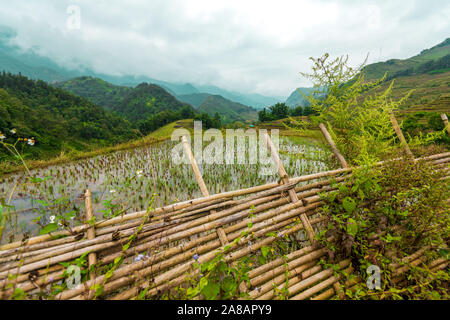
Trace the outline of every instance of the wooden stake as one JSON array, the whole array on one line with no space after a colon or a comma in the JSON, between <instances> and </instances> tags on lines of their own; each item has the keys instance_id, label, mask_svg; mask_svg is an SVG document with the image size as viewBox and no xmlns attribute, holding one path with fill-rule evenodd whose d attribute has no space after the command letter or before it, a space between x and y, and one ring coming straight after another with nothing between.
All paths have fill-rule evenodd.
<instances>
[{"instance_id":1,"label":"wooden stake","mask_svg":"<svg viewBox=\"0 0 450 320\"><path fill-rule=\"evenodd\" d=\"M196 177L197 182L199 185L202 193L204 197L209 197L210 195L197 164L196 160L192 153L192 151L187 141L186 135L182 137L182 142L185 153L188 157ZM224 245L228 244L228 240L224 231L222 227L218 228L217 229L217 233L222 245ZM217 210L211 210L210 213L215 215L216 211Z\"/></svg>"},{"instance_id":2,"label":"wooden stake","mask_svg":"<svg viewBox=\"0 0 450 320\"><path fill-rule=\"evenodd\" d=\"M85 200L86 218L87 224L94 216L93 214L91 192L88 188L85 193ZM97 261L95 252L91 252L93 253L89 253L88 258L89 268L96 264ZM87 230L87 236L88 240L92 240L95 239L95 226L93 226ZM90 274L90 278L91 280L95 278L95 271L91 271Z\"/></svg>"},{"instance_id":3,"label":"wooden stake","mask_svg":"<svg viewBox=\"0 0 450 320\"><path fill-rule=\"evenodd\" d=\"M441 119L443 120L445 127L446 128L449 135L450 135L450 128L447 116L444 112L442 115L441 113Z\"/></svg>"},{"instance_id":4,"label":"wooden stake","mask_svg":"<svg viewBox=\"0 0 450 320\"><path fill-rule=\"evenodd\" d=\"M341 153L340 153L335 144L331 136L322 122L321 124L320 122L319 127L323 134L326 140L330 146L334 154L340 162L342 167L344 168L348 168L348 165L345 159Z\"/></svg>"},{"instance_id":5,"label":"wooden stake","mask_svg":"<svg viewBox=\"0 0 450 320\"><path fill-rule=\"evenodd\" d=\"M281 160L275 147L268 134L266 132L265 137L267 146L277 166L279 174L283 183L285 184L289 183L289 178L285 170ZM300 217L302 222L308 235L311 244L315 244L315 234L313 229L306 214L304 213L300 215ZM294 188L288 190L291 202L295 203L298 202L303 203L298 198Z\"/></svg>"},{"instance_id":6,"label":"wooden stake","mask_svg":"<svg viewBox=\"0 0 450 320\"><path fill-rule=\"evenodd\" d=\"M389 112L390 116L390 119L391 123L393 126L398 138L399 138L401 144L404 148L407 154L412 158L414 158L414 156L411 151L401 130L395 117L395 116L392 111Z\"/></svg>"}]
</instances>

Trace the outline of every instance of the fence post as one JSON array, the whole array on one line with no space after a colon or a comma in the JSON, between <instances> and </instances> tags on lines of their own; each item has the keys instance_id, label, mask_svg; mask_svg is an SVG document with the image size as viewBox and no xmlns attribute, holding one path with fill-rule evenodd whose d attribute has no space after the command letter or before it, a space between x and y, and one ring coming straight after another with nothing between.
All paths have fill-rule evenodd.
<instances>
[{"instance_id":1,"label":"fence post","mask_svg":"<svg viewBox=\"0 0 450 320\"><path fill-rule=\"evenodd\" d=\"M182 136L182 144L186 155L187 155L194 172L197 182L199 186L204 197L208 197L210 195L202 176L194 156L185 136ZM223 246L229 243L228 238L227 240L226 234L222 227L218 227L216 231L218 235L220 241ZM209 212L213 214L217 212L213 209Z\"/></svg>"},{"instance_id":2,"label":"fence post","mask_svg":"<svg viewBox=\"0 0 450 320\"><path fill-rule=\"evenodd\" d=\"M414 158L414 156L411 151L402 132L394 115L392 111L389 112L390 118L391 124L392 124L396 133L398 138L399 138L401 144L404 148L407 154L412 158Z\"/></svg>"},{"instance_id":3,"label":"fence post","mask_svg":"<svg viewBox=\"0 0 450 320\"><path fill-rule=\"evenodd\" d=\"M337 148L331 136L323 123L319 123L319 127L337 159L340 161L342 167L344 168L348 168L348 164L343 156ZM340 285L340 281L338 280L333 284L333 288L335 292L341 300L343 300L345 296L345 295Z\"/></svg>"},{"instance_id":4,"label":"fence post","mask_svg":"<svg viewBox=\"0 0 450 320\"><path fill-rule=\"evenodd\" d=\"M333 152L336 157L340 162L342 167L344 168L348 168L348 165L345 159L341 153L340 153L335 144L331 136L322 122L321 124L320 122L319 127L323 134L326 140L330 146Z\"/></svg>"},{"instance_id":5,"label":"fence post","mask_svg":"<svg viewBox=\"0 0 450 320\"><path fill-rule=\"evenodd\" d=\"M441 119L443 120L445 128L446 128L449 135L450 135L450 128L447 116L444 112L442 115L441 113Z\"/></svg>"},{"instance_id":6,"label":"fence post","mask_svg":"<svg viewBox=\"0 0 450 320\"><path fill-rule=\"evenodd\" d=\"M92 200L91 193L89 189L87 189L85 193L85 200L86 220L89 222L93 217ZM89 253L88 258L89 269L94 265L97 263L96 254L97 253ZM95 227L92 225L87 231L87 236L88 240L91 240L95 238ZM94 270L90 272L90 278L91 280L95 279L95 272Z\"/></svg>"},{"instance_id":7,"label":"fence post","mask_svg":"<svg viewBox=\"0 0 450 320\"><path fill-rule=\"evenodd\" d=\"M265 137L268 149L271 154L274 161L277 166L279 174L283 183L285 184L289 183L289 178L285 170L281 160L275 147L268 134L266 132ZM307 233L311 244L315 244L315 234L311 224L305 212L300 215L300 218ZM291 202L295 202L302 201L298 197L295 191L295 185L293 188L288 190Z\"/></svg>"}]
</instances>

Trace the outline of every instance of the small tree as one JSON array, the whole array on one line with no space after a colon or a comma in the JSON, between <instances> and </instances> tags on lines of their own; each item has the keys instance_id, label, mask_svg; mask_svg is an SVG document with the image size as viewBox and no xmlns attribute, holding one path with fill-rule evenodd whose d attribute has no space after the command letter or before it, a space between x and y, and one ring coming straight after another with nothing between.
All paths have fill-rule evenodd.
<instances>
[{"instance_id":1,"label":"small tree","mask_svg":"<svg viewBox=\"0 0 450 320\"><path fill-rule=\"evenodd\" d=\"M316 59L310 58L313 62L312 74L301 74L313 81L315 90L307 97L312 112L317 115L311 116L311 125L316 128L319 123L325 123L337 146L347 160L355 164L371 163L382 158L393 151L395 134L389 119L389 112L394 110L409 96L411 92L398 101L393 101L388 98L394 84L393 80L388 87L380 93L366 94L370 89L379 88L385 77L371 82L365 81L363 71L365 62L356 68L348 67L348 57L340 57L330 61L329 54ZM307 129L306 124L297 122L301 131ZM309 111L304 110L304 115Z\"/></svg>"}]
</instances>

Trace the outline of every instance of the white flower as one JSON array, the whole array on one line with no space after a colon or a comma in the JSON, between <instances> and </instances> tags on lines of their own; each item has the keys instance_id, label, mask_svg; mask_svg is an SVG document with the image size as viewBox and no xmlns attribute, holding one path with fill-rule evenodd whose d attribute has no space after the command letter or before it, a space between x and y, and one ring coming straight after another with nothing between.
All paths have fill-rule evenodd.
<instances>
[{"instance_id":1,"label":"white flower","mask_svg":"<svg viewBox=\"0 0 450 320\"><path fill-rule=\"evenodd\" d=\"M55 216L54 215L50 216L49 220L50 218L50 223L54 223L55 219Z\"/></svg>"},{"instance_id":2,"label":"white flower","mask_svg":"<svg viewBox=\"0 0 450 320\"><path fill-rule=\"evenodd\" d=\"M30 140L29 138L27 142L28 144L29 145L33 146L35 143L35 141L32 137Z\"/></svg>"},{"instance_id":3,"label":"white flower","mask_svg":"<svg viewBox=\"0 0 450 320\"><path fill-rule=\"evenodd\" d=\"M17 133L16 132L16 129L14 129L16 128L12 129L9 131L13 134Z\"/></svg>"},{"instance_id":4,"label":"white flower","mask_svg":"<svg viewBox=\"0 0 450 320\"><path fill-rule=\"evenodd\" d=\"M136 262L141 260L145 257L144 256L143 254L139 254L134 260Z\"/></svg>"},{"instance_id":5,"label":"white flower","mask_svg":"<svg viewBox=\"0 0 450 320\"><path fill-rule=\"evenodd\" d=\"M142 175L143 171L144 170L137 170L136 173L138 175Z\"/></svg>"},{"instance_id":6,"label":"white flower","mask_svg":"<svg viewBox=\"0 0 450 320\"><path fill-rule=\"evenodd\" d=\"M117 191L113 189L112 190L111 188L110 193L115 193Z\"/></svg>"},{"instance_id":7,"label":"white flower","mask_svg":"<svg viewBox=\"0 0 450 320\"><path fill-rule=\"evenodd\" d=\"M0 140L2 140L6 138L6 136L4 134L0 133Z\"/></svg>"}]
</instances>

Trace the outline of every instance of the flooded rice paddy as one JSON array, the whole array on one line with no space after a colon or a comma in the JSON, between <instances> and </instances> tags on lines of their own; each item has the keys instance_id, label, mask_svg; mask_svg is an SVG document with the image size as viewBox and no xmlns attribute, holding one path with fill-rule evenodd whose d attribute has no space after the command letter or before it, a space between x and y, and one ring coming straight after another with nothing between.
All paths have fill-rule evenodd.
<instances>
[{"instance_id":1,"label":"flooded rice paddy","mask_svg":"<svg viewBox=\"0 0 450 320\"><path fill-rule=\"evenodd\" d=\"M4 208L13 190L9 217L6 228L8 232L3 238L3 242L14 241L22 238L22 234L35 235L48 223L58 222L61 228L65 225L73 226L83 222L84 204L83 194L86 189L90 189L92 193L94 211L97 219L108 218L124 213L145 210L148 206L153 194L156 194L154 208L177 202L202 196L191 167L187 164L176 165L172 159L172 149L178 143L168 141L147 147L112 153L61 165L31 170L32 178L27 177L24 172L0 177L0 200ZM240 189L275 181L279 179L278 175L261 175L260 164L203 164L199 166L205 182L211 194ZM313 140L301 138L292 139L283 137L280 141L280 155L287 173L291 177L314 173L330 169L330 153L321 143Z\"/></svg>"}]
</instances>

